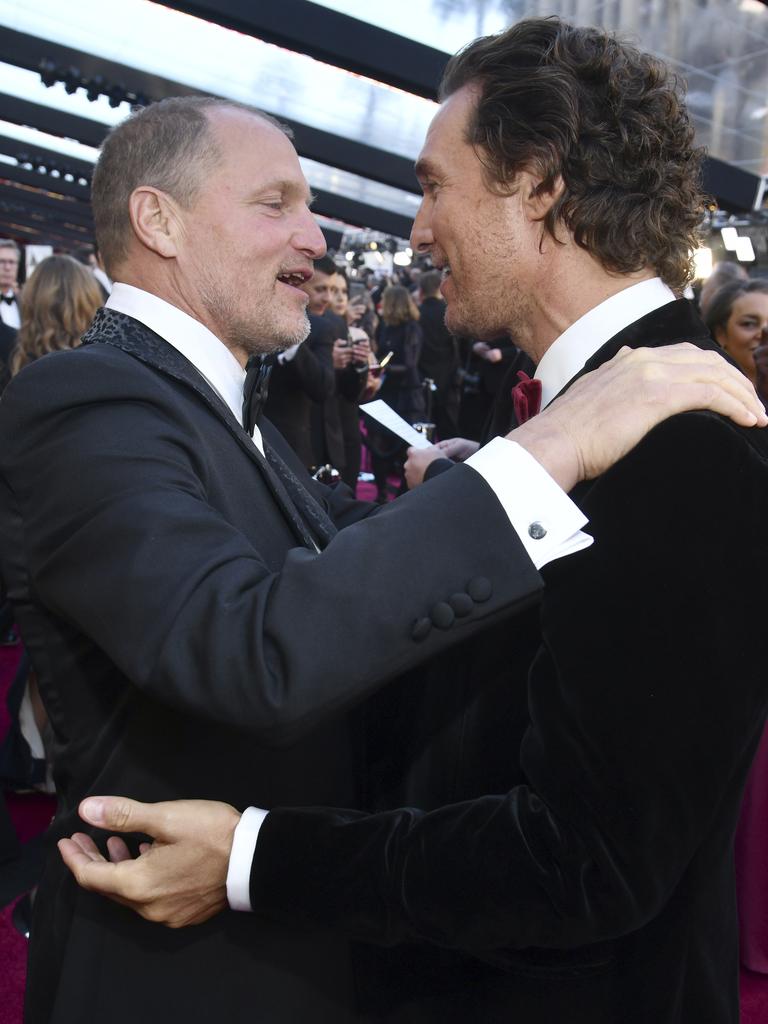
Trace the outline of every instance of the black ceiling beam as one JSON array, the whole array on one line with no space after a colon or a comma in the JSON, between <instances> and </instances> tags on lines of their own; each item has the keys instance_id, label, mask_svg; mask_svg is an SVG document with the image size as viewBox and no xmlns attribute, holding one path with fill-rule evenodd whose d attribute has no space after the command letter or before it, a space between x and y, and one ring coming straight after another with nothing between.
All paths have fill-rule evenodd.
<instances>
[{"instance_id":1,"label":"black ceiling beam","mask_svg":"<svg viewBox=\"0 0 768 1024\"><path fill-rule=\"evenodd\" d=\"M282 122L292 130L297 151L303 156L336 168L413 193L419 192L412 161L406 158L290 120L282 118ZM53 135L63 136L94 147L100 146L108 131L107 126L80 116L63 113L39 104L0 93L0 106L3 111L3 119L16 124L30 126ZM181 95L184 88L181 84L165 80L169 95Z\"/></svg>"},{"instance_id":2,"label":"black ceiling beam","mask_svg":"<svg viewBox=\"0 0 768 1024\"><path fill-rule=\"evenodd\" d=\"M162 0L163 5L258 38L423 97L435 100L440 79L449 56L444 52L347 15L336 12L306 0L281 0L255 3L250 0Z\"/></svg>"},{"instance_id":3,"label":"black ceiling beam","mask_svg":"<svg viewBox=\"0 0 768 1024\"><path fill-rule=\"evenodd\" d=\"M199 91L179 86L168 92L169 80L51 41L4 27L0 27L0 61L38 73L41 60L47 57L52 59L57 65L77 67L83 76L90 78L100 75L109 80L111 84L122 86L129 90L135 89L138 81L143 84L137 90L156 100L175 95L192 94Z\"/></svg>"},{"instance_id":4,"label":"black ceiling beam","mask_svg":"<svg viewBox=\"0 0 768 1024\"><path fill-rule=\"evenodd\" d=\"M757 201L762 179L757 175L709 155L705 160L703 172L703 182L705 191L715 197L722 208L730 212L746 212L754 209Z\"/></svg>"},{"instance_id":5,"label":"black ceiling beam","mask_svg":"<svg viewBox=\"0 0 768 1024\"><path fill-rule=\"evenodd\" d=\"M0 94L0 106L4 120L14 124L32 127L51 135L72 139L83 144L98 148L108 132L108 127L102 123L6 94Z\"/></svg>"},{"instance_id":6,"label":"black ceiling beam","mask_svg":"<svg viewBox=\"0 0 768 1024\"><path fill-rule=\"evenodd\" d=\"M156 100L170 96L199 95L199 91L181 83L145 72L7 28L0 28L0 60L37 72L42 58L51 58L57 65L78 67L85 76L97 75ZM358 175L411 192L419 192L410 159L282 117L281 121L293 130L296 147L300 155ZM3 95L1 99L5 120L34 127L52 134L68 137L92 146L99 146L108 130L104 125L75 115L58 113L45 106ZM255 104L278 117L259 97L254 97Z\"/></svg>"},{"instance_id":7,"label":"black ceiling beam","mask_svg":"<svg viewBox=\"0 0 768 1024\"><path fill-rule=\"evenodd\" d=\"M408 239L413 221L409 217L388 211L333 193L315 189L313 193L315 197L313 208L314 212L356 226L370 228L388 234Z\"/></svg>"},{"instance_id":8,"label":"black ceiling beam","mask_svg":"<svg viewBox=\"0 0 768 1024\"><path fill-rule=\"evenodd\" d=\"M87 229L92 231L93 223L91 212L89 207L72 200L64 199L58 199L41 191L20 187L16 185L0 183L0 195L7 199L15 201L26 206L30 209L55 218Z\"/></svg>"},{"instance_id":9,"label":"black ceiling beam","mask_svg":"<svg viewBox=\"0 0 768 1024\"><path fill-rule=\"evenodd\" d=\"M19 166L0 163L0 180L7 179L47 193L52 193L77 199L89 209L90 199L90 193L88 187L79 185L74 182L68 182L63 179L41 174L37 172L28 170Z\"/></svg>"},{"instance_id":10,"label":"black ceiling beam","mask_svg":"<svg viewBox=\"0 0 768 1024\"><path fill-rule=\"evenodd\" d=\"M30 160L63 167L77 175L89 179L93 172L94 165L89 162L36 145L26 143L0 134L0 153L17 159L22 155L28 156Z\"/></svg>"},{"instance_id":11,"label":"black ceiling beam","mask_svg":"<svg viewBox=\"0 0 768 1024\"><path fill-rule=\"evenodd\" d=\"M0 210L0 236L18 238L33 244L50 244L56 247L75 248L93 240L83 236L67 231L49 223L38 223L31 221L26 218L8 214Z\"/></svg>"},{"instance_id":12,"label":"black ceiling beam","mask_svg":"<svg viewBox=\"0 0 768 1024\"><path fill-rule=\"evenodd\" d=\"M39 225L43 229L49 227L55 231L65 231L69 234L85 239L93 238L93 231L86 226L47 212L28 202L21 202L13 196L7 198L2 186L0 186L0 208L6 217L22 220L29 224Z\"/></svg>"}]
</instances>

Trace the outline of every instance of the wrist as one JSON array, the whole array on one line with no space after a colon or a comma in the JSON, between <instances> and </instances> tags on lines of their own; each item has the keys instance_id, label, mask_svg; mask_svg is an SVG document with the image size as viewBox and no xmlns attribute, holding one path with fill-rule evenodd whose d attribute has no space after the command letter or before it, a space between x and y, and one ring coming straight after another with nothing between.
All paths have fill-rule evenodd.
<instances>
[{"instance_id":1,"label":"wrist","mask_svg":"<svg viewBox=\"0 0 768 1024\"><path fill-rule=\"evenodd\" d=\"M568 430L551 411L544 411L516 429L508 436L526 450L546 471L566 493L585 477L584 469L576 443Z\"/></svg>"}]
</instances>

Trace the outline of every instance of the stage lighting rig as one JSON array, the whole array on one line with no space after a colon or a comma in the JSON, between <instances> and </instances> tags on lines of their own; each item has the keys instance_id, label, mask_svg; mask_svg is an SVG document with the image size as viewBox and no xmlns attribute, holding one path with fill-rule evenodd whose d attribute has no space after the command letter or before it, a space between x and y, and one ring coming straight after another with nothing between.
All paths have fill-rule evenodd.
<instances>
[{"instance_id":1,"label":"stage lighting rig","mask_svg":"<svg viewBox=\"0 0 768 1024\"><path fill-rule=\"evenodd\" d=\"M111 82L99 74L89 78L82 75L78 67L58 65L53 59L45 57L40 61L39 70L42 83L49 88L60 82L64 84L67 93L73 95L81 88L85 90L87 99L91 102L95 102L102 96L106 96L112 108L117 108L125 101L134 108L147 106L152 100L140 91L130 89L123 83Z\"/></svg>"}]
</instances>

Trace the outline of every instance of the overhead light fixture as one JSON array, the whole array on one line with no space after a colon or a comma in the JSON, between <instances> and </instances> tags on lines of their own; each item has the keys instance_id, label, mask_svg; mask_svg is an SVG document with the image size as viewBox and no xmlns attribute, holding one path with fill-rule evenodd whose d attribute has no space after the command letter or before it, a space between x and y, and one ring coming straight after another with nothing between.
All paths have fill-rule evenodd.
<instances>
[{"instance_id":1,"label":"overhead light fixture","mask_svg":"<svg viewBox=\"0 0 768 1024\"><path fill-rule=\"evenodd\" d=\"M354 258L355 254L354 250L350 250L346 252L345 256L346 260L351 262Z\"/></svg>"},{"instance_id":2,"label":"overhead light fixture","mask_svg":"<svg viewBox=\"0 0 768 1024\"><path fill-rule=\"evenodd\" d=\"M738 237L738 230L734 227L722 227L721 233L723 244L726 250L731 251L736 251Z\"/></svg>"},{"instance_id":3,"label":"overhead light fixture","mask_svg":"<svg viewBox=\"0 0 768 1024\"><path fill-rule=\"evenodd\" d=\"M39 71L42 84L49 88L53 86L58 80L58 74L57 67L54 61L49 58L45 58L40 61Z\"/></svg>"},{"instance_id":4,"label":"overhead light fixture","mask_svg":"<svg viewBox=\"0 0 768 1024\"><path fill-rule=\"evenodd\" d=\"M747 236L740 236L737 240L735 251L738 260L742 262L753 262L755 259L755 254L751 238Z\"/></svg>"},{"instance_id":5,"label":"overhead light fixture","mask_svg":"<svg viewBox=\"0 0 768 1024\"><path fill-rule=\"evenodd\" d=\"M62 77L66 93L69 95L74 95L82 84L82 76L78 68L72 67L67 68Z\"/></svg>"},{"instance_id":6,"label":"overhead light fixture","mask_svg":"<svg viewBox=\"0 0 768 1024\"><path fill-rule=\"evenodd\" d=\"M705 280L711 275L713 267L713 256L711 248L703 246L694 252L694 256L695 276L697 280Z\"/></svg>"},{"instance_id":7,"label":"overhead light fixture","mask_svg":"<svg viewBox=\"0 0 768 1024\"><path fill-rule=\"evenodd\" d=\"M403 251L399 251L394 254L393 261L395 265L399 266L406 267L411 265L412 259L407 250Z\"/></svg>"}]
</instances>

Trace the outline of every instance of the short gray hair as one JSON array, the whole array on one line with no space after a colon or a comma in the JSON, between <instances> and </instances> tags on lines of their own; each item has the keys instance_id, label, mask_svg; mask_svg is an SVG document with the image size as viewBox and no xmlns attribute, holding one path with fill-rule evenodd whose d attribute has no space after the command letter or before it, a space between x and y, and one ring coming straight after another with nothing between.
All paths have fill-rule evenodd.
<instances>
[{"instance_id":1,"label":"short gray hair","mask_svg":"<svg viewBox=\"0 0 768 1024\"><path fill-rule=\"evenodd\" d=\"M133 114L114 128L105 139L93 176L91 198L97 244L107 271L112 277L126 254L131 232L129 213L129 197L139 186L150 186L160 189L186 209L193 202L204 179L219 163L220 153L210 126L208 112L217 108L243 110L265 120L291 137L290 130L257 108L231 100L208 96L187 96L164 99Z\"/></svg>"},{"instance_id":2,"label":"short gray hair","mask_svg":"<svg viewBox=\"0 0 768 1024\"><path fill-rule=\"evenodd\" d=\"M9 239L4 239L0 238L0 249L10 249L14 251L19 259L21 259L21 250L17 243L13 240Z\"/></svg>"}]
</instances>

